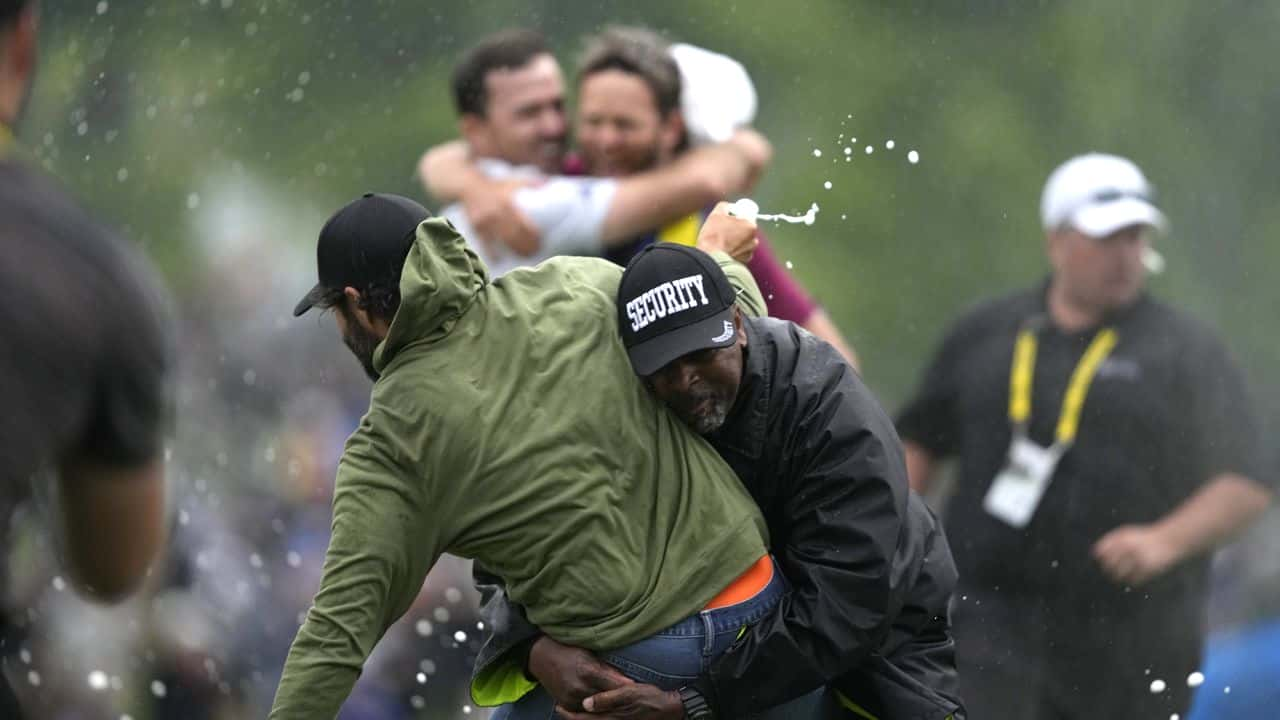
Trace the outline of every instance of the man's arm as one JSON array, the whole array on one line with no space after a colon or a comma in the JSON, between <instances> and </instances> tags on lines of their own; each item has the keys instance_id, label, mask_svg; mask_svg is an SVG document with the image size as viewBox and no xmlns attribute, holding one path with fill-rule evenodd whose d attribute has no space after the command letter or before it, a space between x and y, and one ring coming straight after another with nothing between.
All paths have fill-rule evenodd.
<instances>
[{"instance_id":1,"label":"man's arm","mask_svg":"<svg viewBox=\"0 0 1280 720\"><path fill-rule=\"evenodd\" d=\"M291 646L269 718L273 720L308 720L334 718L350 692L368 656L389 626L409 608L443 547L439 525L448 512L429 501L421 476L401 468L367 416L349 441L339 469L335 490L332 530L319 590Z\"/></svg>"},{"instance_id":2,"label":"man's arm","mask_svg":"<svg viewBox=\"0 0 1280 720\"><path fill-rule=\"evenodd\" d=\"M88 595L98 600L114 602L131 592L143 579L166 539L163 461L157 458L137 464L115 465L85 455L63 462L58 478L60 515L65 558L71 577Z\"/></svg>"},{"instance_id":3,"label":"man's arm","mask_svg":"<svg viewBox=\"0 0 1280 720\"><path fill-rule=\"evenodd\" d=\"M904 600L907 579L900 545L919 539L905 537L908 496L905 471L891 423L865 389L846 366L836 386L813 404L794 432L799 444L783 478L789 537L777 559L792 588L771 614L757 623L714 664L709 673L688 684L705 701L716 718L735 718L794 699L846 673L881 645ZM583 702L595 716L674 719L684 716L680 697L648 685L634 685L596 695ZM586 720L587 713L564 713L570 720ZM829 360L840 363L833 352Z\"/></svg>"},{"instance_id":4,"label":"man's arm","mask_svg":"<svg viewBox=\"0 0 1280 720\"><path fill-rule=\"evenodd\" d=\"M418 174L427 193L445 203L460 200L469 221L478 237L471 239L483 242L500 242L520 256L531 256L541 249L540 230L529 217L519 210L514 200L515 191L530 184L524 180L508 181L490 179L475 165L465 141L455 140L430 148L419 161Z\"/></svg>"},{"instance_id":5,"label":"man's arm","mask_svg":"<svg viewBox=\"0 0 1280 720\"><path fill-rule=\"evenodd\" d=\"M903 601L907 580L899 550L905 538L908 487L905 468L890 421L847 365L836 382L827 387L793 432L798 444L782 479L787 496L783 510L791 533L777 557L792 589L771 615L752 627L695 686L704 693L718 717L732 717L793 699L838 677L861 662L881 645ZM833 353L830 362L840 362Z\"/></svg>"},{"instance_id":6,"label":"man's arm","mask_svg":"<svg viewBox=\"0 0 1280 720\"><path fill-rule=\"evenodd\" d=\"M666 166L624 179L555 177L533 186L494 183L468 162L457 146L446 145L428 152L419 167L432 194L448 192L463 197L469 219L476 223L472 205L484 201L490 209L503 211L488 220L497 225L529 226L535 229L535 245L511 245L521 255L547 257L558 254L597 252L604 248L629 242L633 237L751 187L768 162L772 152L766 140L755 131L742 130L726 143L692 150ZM478 224L479 240L493 241ZM509 214L520 217L500 221Z\"/></svg>"},{"instance_id":7,"label":"man's arm","mask_svg":"<svg viewBox=\"0 0 1280 720\"><path fill-rule=\"evenodd\" d=\"M1255 481L1235 473L1227 473L1216 477L1173 511L1154 524L1142 526L1134 525L1120 527L1106 534L1094 547L1094 555L1107 573L1118 582L1140 586L1180 563L1216 548L1242 532L1265 512L1271 497L1270 491Z\"/></svg>"},{"instance_id":8,"label":"man's arm","mask_svg":"<svg viewBox=\"0 0 1280 720\"><path fill-rule=\"evenodd\" d=\"M688 151L668 165L621 180L601 227L601 238L608 245L616 244L738 193L742 193L751 188L771 159L772 148L762 135L752 130L738 130L729 141Z\"/></svg>"}]
</instances>

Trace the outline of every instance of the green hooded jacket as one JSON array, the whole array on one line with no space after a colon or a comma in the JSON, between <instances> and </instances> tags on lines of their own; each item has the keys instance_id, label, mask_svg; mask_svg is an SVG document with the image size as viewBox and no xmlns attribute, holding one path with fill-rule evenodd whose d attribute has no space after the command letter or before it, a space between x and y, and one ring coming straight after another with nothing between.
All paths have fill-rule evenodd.
<instances>
[{"instance_id":1,"label":"green hooded jacket","mask_svg":"<svg viewBox=\"0 0 1280 720\"><path fill-rule=\"evenodd\" d=\"M489 281L482 263L447 221L432 218L422 223L401 274L401 306L373 360L380 377L373 388L369 410L347 443L336 480L331 535L319 591L291 647L270 718L334 718L379 638L410 606L434 562L444 552L474 559L504 580L512 600L527 608L529 619L558 641L598 650L629 644L693 614L766 552L766 530L756 505L718 454L659 404L634 375L619 336L614 300L622 269L602 259L563 257ZM755 313L764 304L745 268L721 254L718 259Z\"/></svg>"}]
</instances>

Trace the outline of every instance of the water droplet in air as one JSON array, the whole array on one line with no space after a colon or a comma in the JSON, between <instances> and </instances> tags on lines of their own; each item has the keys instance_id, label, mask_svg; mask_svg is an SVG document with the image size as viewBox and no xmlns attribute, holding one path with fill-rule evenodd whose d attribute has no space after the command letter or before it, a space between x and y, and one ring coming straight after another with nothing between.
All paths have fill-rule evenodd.
<instances>
[{"instance_id":1,"label":"water droplet in air","mask_svg":"<svg viewBox=\"0 0 1280 720\"><path fill-rule=\"evenodd\" d=\"M1166 688L1166 682L1160 679L1156 679L1151 682L1150 687L1150 692L1153 694L1161 694Z\"/></svg>"},{"instance_id":2,"label":"water droplet in air","mask_svg":"<svg viewBox=\"0 0 1280 720\"><path fill-rule=\"evenodd\" d=\"M908 152L907 158L910 163L914 164L918 163L919 159L919 155L917 151L912 150Z\"/></svg>"},{"instance_id":3,"label":"water droplet in air","mask_svg":"<svg viewBox=\"0 0 1280 720\"><path fill-rule=\"evenodd\" d=\"M108 687L109 681L106 673L96 670L88 673L88 683L91 689L99 691L104 690Z\"/></svg>"},{"instance_id":4,"label":"water droplet in air","mask_svg":"<svg viewBox=\"0 0 1280 720\"><path fill-rule=\"evenodd\" d=\"M1190 674L1187 679L1187 686L1193 688L1198 687L1203 684L1205 678L1203 674L1197 671Z\"/></svg>"},{"instance_id":5,"label":"water droplet in air","mask_svg":"<svg viewBox=\"0 0 1280 720\"><path fill-rule=\"evenodd\" d=\"M819 149L814 148L812 152L814 157L822 157L822 151Z\"/></svg>"}]
</instances>

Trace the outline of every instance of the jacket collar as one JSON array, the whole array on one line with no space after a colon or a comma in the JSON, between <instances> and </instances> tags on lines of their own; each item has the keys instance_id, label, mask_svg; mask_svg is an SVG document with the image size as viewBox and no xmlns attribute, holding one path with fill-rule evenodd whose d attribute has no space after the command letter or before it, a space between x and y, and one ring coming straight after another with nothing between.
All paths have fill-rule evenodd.
<instances>
[{"instance_id":1,"label":"jacket collar","mask_svg":"<svg viewBox=\"0 0 1280 720\"><path fill-rule=\"evenodd\" d=\"M724 425L710 436L716 445L753 459L760 458L764 446L771 391L772 374L769 362L772 355L768 337L756 328L752 318L743 317L743 324L747 337L745 353L743 377L734 406Z\"/></svg>"}]
</instances>

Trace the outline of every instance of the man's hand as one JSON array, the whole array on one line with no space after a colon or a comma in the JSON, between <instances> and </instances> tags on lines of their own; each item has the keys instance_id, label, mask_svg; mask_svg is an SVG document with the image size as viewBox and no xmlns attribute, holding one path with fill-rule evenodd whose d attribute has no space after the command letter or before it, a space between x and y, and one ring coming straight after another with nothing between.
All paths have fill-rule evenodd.
<instances>
[{"instance_id":1,"label":"man's hand","mask_svg":"<svg viewBox=\"0 0 1280 720\"><path fill-rule=\"evenodd\" d=\"M1180 561L1182 554L1177 545L1163 534L1156 526L1144 525L1126 525L1115 529L1103 536L1093 547L1093 554L1105 572L1116 582L1135 586L1139 586L1164 573Z\"/></svg>"},{"instance_id":2,"label":"man's hand","mask_svg":"<svg viewBox=\"0 0 1280 720\"><path fill-rule=\"evenodd\" d=\"M586 712L576 712L560 706L556 708L557 713L568 720L607 720L613 718L620 720L682 720L685 716L684 707L678 692L662 690L656 686L645 684L633 684L618 689L605 692L586 698L583 703Z\"/></svg>"},{"instance_id":3,"label":"man's hand","mask_svg":"<svg viewBox=\"0 0 1280 720\"><path fill-rule=\"evenodd\" d=\"M697 248L706 252L724 251L737 261L745 264L751 260L758 245L755 223L744 219L728 215L729 203L720 202L708 217L699 232L696 243Z\"/></svg>"},{"instance_id":4,"label":"man's hand","mask_svg":"<svg viewBox=\"0 0 1280 720\"><path fill-rule=\"evenodd\" d=\"M543 635L536 640L530 650L528 665L530 674L548 691L559 706L581 711L583 700L597 693L616 689L635 683L615 668L600 660L592 653L583 649L565 645Z\"/></svg>"},{"instance_id":5,"label":"man's hand","mask_svg":"<svg viewBox=\"0 0 1280 720\"><path fill-rule=\"evenodd\" d=\"M482 183L469 184L461 199L467 215L480 240L490 246L500 243L521 256L533 256L540 248L540 234L536 226L515 204L514 195L517 190L532 183L527 180L493 181L487 180Z\"/></svg>"}]
</instances>

